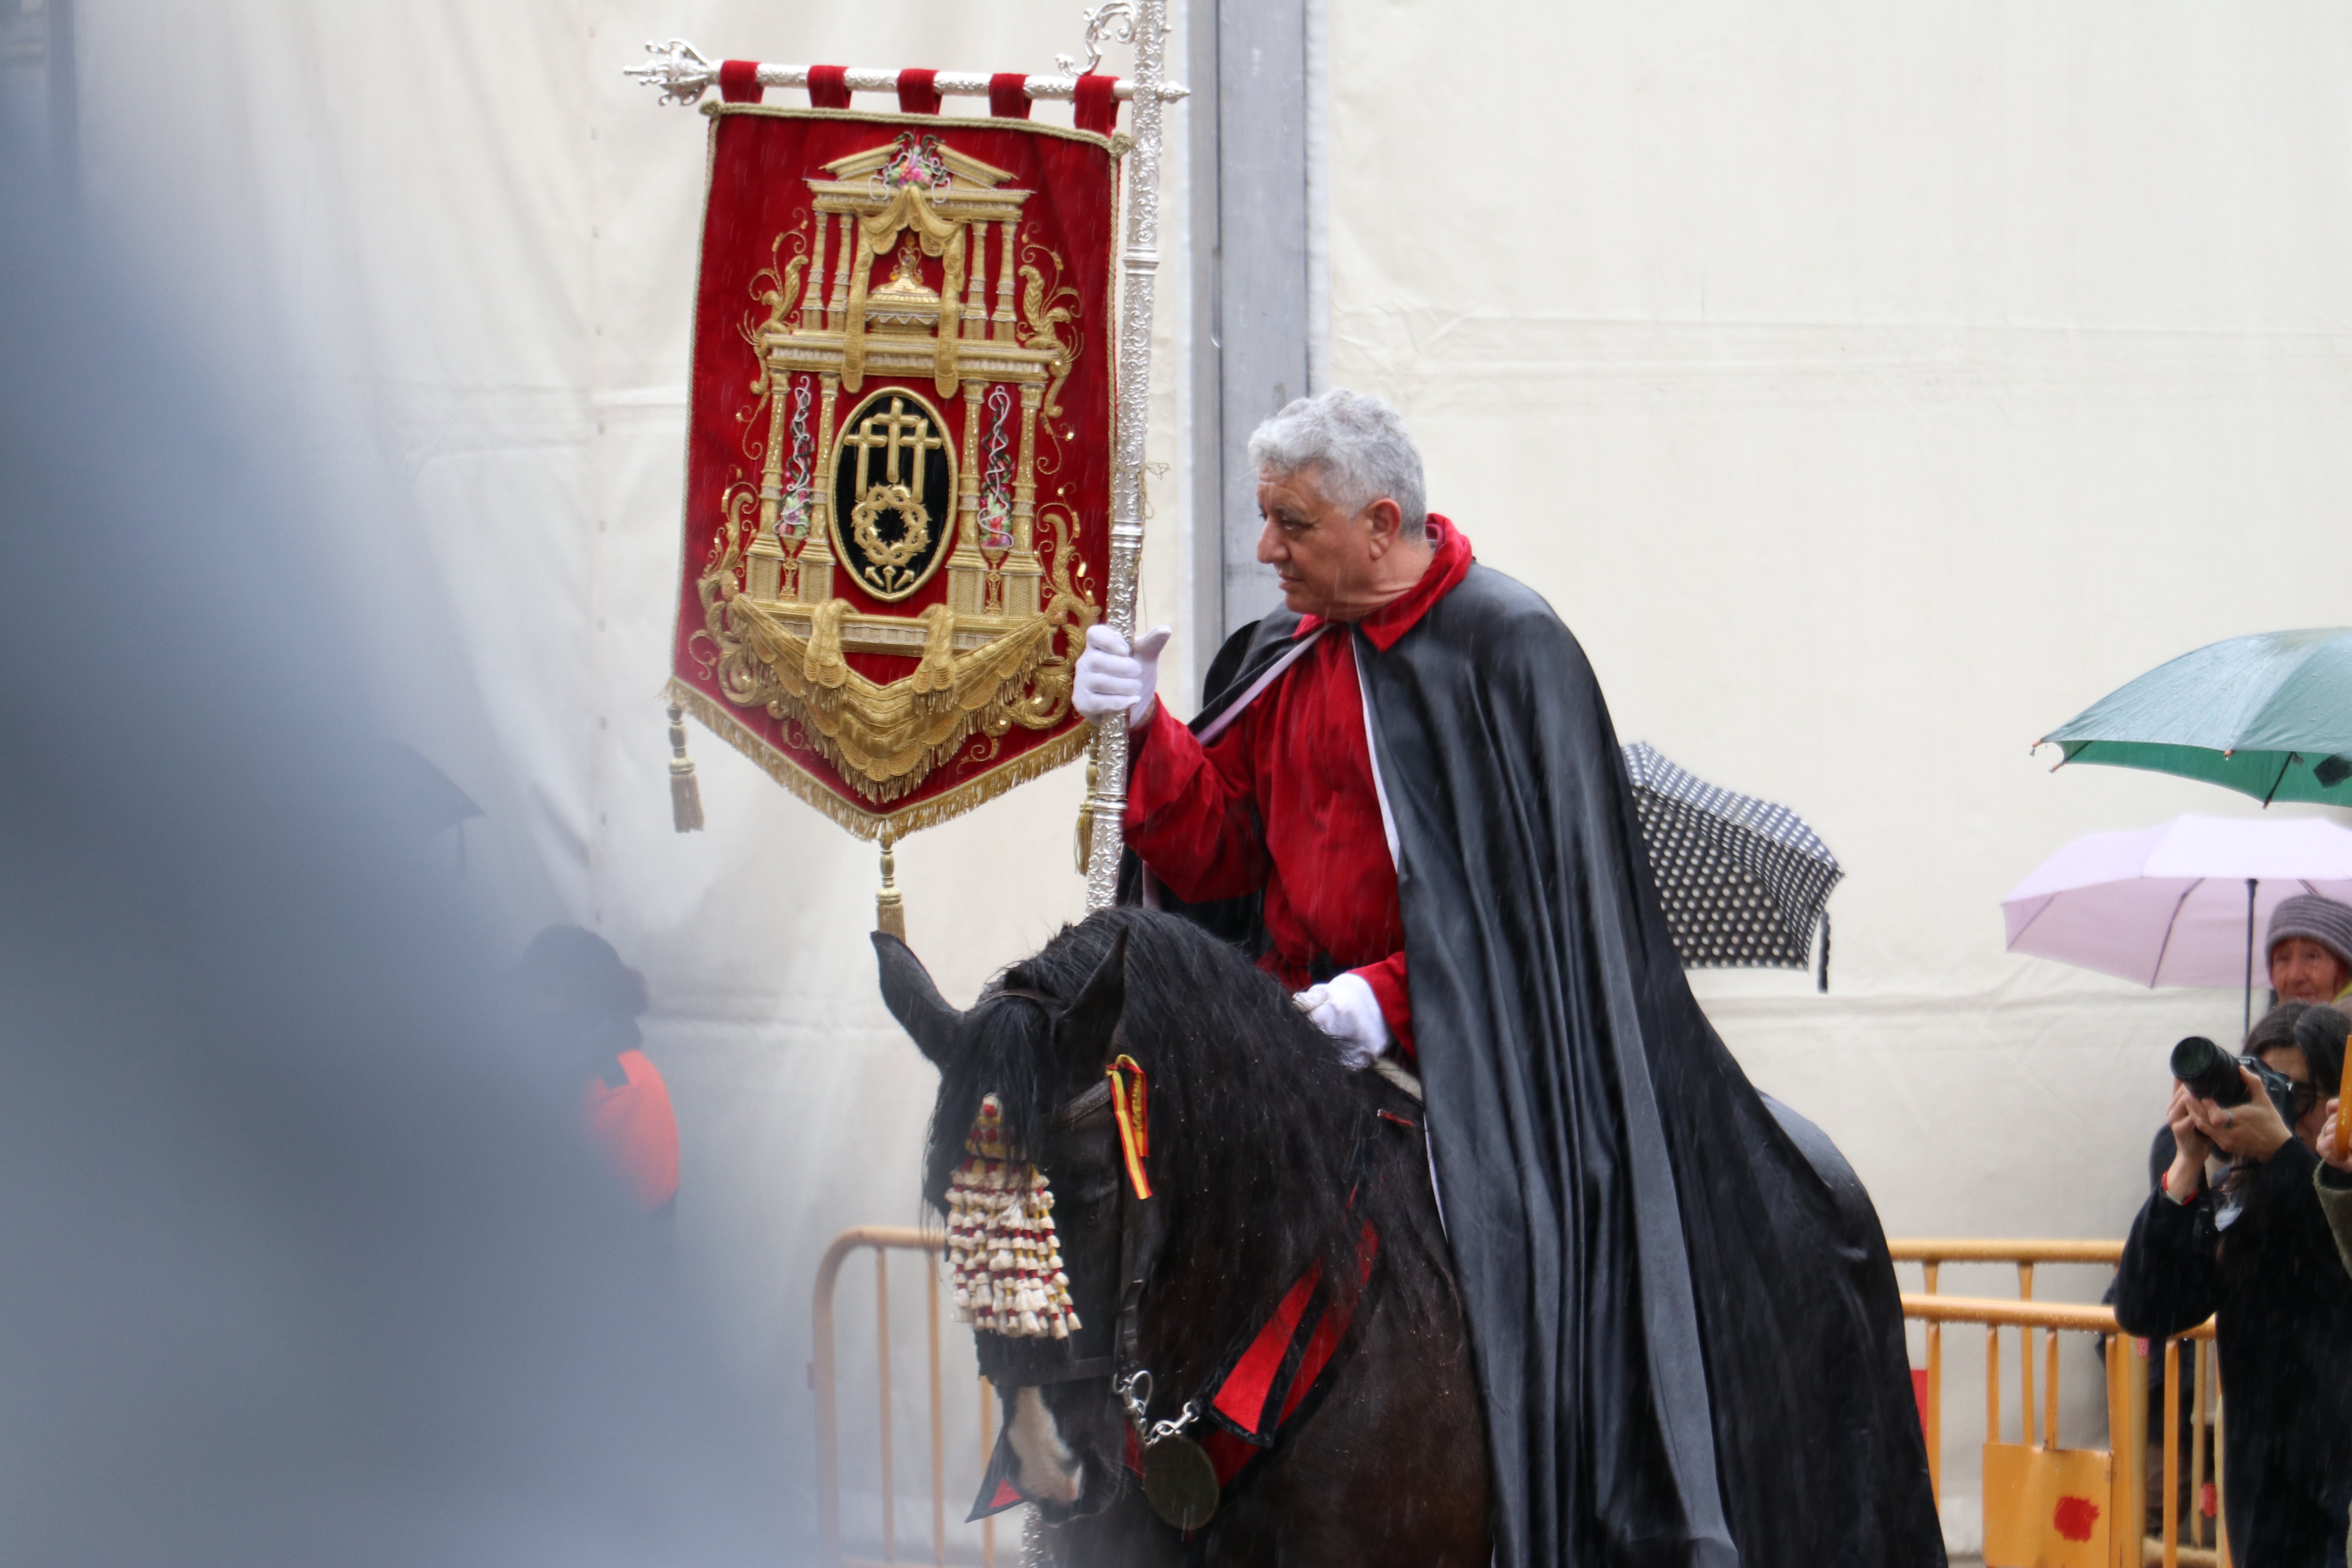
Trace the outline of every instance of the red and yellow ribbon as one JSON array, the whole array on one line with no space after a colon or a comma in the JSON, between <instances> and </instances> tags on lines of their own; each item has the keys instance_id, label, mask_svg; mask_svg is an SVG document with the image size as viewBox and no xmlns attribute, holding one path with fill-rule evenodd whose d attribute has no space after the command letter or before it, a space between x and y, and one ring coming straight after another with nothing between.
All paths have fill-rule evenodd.
<instances>
[{"instance_id":1,"label":"red and yellow ribbon","mask_svg":"<svg viewBox=\"0 0 2352 1568\"><path fill-rule=\"evenodd\" d=\"M1113 1113L1122 1144L1128 1173L1137 1198L1147 1201L1153 1194L1142 1163L1149 1154L1148 1083L1143 1068L1129 1055L1122 1054L1106 1069L1111 1091Z\"/></svg>"}]
</instances>

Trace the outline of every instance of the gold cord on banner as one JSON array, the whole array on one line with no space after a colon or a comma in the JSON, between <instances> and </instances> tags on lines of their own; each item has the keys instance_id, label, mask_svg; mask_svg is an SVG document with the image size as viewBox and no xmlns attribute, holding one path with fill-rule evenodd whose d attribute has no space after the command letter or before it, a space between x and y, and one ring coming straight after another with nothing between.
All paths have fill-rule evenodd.
<instances>
[{"instance_id":1,"label":"gold cord on banner","mask_svg":"<svg viewBox=\"0 0 2352 1568\"><path fill-rule=\"evenodd\" d=\"M674 700L667 706L668 737L672 753L669 769L674 830L681 834L702 830L706 825L694 763L688 758L683 707Z\"/></svg>"},{"instance_id":2,"label":"gold cord on banner","mask_svg":"<svg viewBox=\"0 0 2352 1568\"><path fill-rule=\"evenodd\" d=\"M1149 1153L1148 1081L1143 1069L1131 1056L1122 1054L1106 1069L1113 1101L1114 1118L1120 1138L1128 1173L1137 1198L1147 1201L1153 1194L1143 1163ZM1126 1079L1132 1074L1131 1089Z\"/></svg>"},{"instance_id":3,"label":"gold cord on banner","mask_svg":"<svg viewBox=\"0 0 2352 1568\"><path fill-rule=\"evenodd\" d=\"M895 883L894 835L887 829L879 835L881 885L877 896L876 930L902 941L906 940L905 912L901 894Z\"/></svg>"}]
</instances>

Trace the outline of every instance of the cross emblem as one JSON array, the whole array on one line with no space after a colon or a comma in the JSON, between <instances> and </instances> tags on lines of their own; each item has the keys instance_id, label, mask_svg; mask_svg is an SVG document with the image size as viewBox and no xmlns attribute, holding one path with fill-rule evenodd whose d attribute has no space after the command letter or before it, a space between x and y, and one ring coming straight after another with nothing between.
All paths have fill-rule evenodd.
<instances>
[{"instance_id":1,"label":"cross emblem","mask_svg":"<svg viewBox=\"0 0 2352 1568\"><path fill-rule=\"evenodd\" d=\"M908 412L901 398L892 397L888 414L874 413L861 422L856 433L843 437L847 444L857 447L855 493L862 497L868 492L868 458L877 451L884 455L883 484L896 486L904 483L908 492L919 499L923 493L926 453L943 448L943 437L932 433L929 420L920 411ZM902 453L908 457L911 471L903 481L901 476Z\"/></svg>"}]
</instances>

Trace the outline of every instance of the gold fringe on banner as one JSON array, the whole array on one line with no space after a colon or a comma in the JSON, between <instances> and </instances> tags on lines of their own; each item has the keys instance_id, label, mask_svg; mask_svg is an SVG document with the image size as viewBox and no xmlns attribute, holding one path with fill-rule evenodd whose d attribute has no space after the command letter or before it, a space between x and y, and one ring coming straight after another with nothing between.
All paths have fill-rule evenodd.
<instances>
[{"instance_id":1,"label":"gold fringe on banner","mask_svg":"<svg viewBox=\"0 0 2352 1568\"><path fill-rule=\"evenodd\" d=\"M688 757L682 707L674 696L667 708L668 737L673 754L669 768L674 831L681 834L703 830L706 825L694 763Z\"/></svg>"},{"instance_id":2,"label":"gold fringe on banner","mask_svg":"<svg viewBox=\"0 0 2352 1568\"><path fill-rule=\"evenodd\" d=\"M667 696L798 797L856 837L873 840L887 831L898 837L945 822L1079 758L1088 746L1091 726L1080 725L994 769L939 795L888 813L869 812L851 803L786 758L718 702L675 678L667 686Z\"/></svg>"}]
</instances>

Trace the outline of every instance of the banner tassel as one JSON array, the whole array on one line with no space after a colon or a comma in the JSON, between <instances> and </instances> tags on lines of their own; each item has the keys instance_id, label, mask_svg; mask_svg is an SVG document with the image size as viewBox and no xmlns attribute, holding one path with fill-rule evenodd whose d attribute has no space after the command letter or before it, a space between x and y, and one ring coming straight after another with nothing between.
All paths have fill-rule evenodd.
<instances>
[{"instance_id":1,"label":"banner tassel","mask_svg":"<svg viewBox=\"0 0 2352 1568\"><path fill-rule=\"evenodd\" d=\"M1085 787L1086 792L1077 817L1076 838L1076 868L1080 876L1086 875L1092 850L1094 810L1092 802L1098 784L1098 742L1089 744L1086 772Z\"/></svg>"},{"instance_id":2,"label":"banner tassel","mask_svg":"<svg viewBox=\"0 0 2352 1568\"><path fill-rule=\"evenodd\" d=\"M877 897L876 930L902 941L906 940L905 912L901 895L895 884L894 837L887 830L879 835L881 885Z\"/></svg>"},{"instance_id":3,"label":"banner tassel","mask_svg":"<svg viewBox=\"0 0 2352 1568\"><path fill-rule=\"evenodd\" d=\"M681 834L703 830L706 825L694 763L688 758L683 708L674 700L667 706L668 737L673 753L669 767L674 830Z\"/></svg>"}]
</instances>

